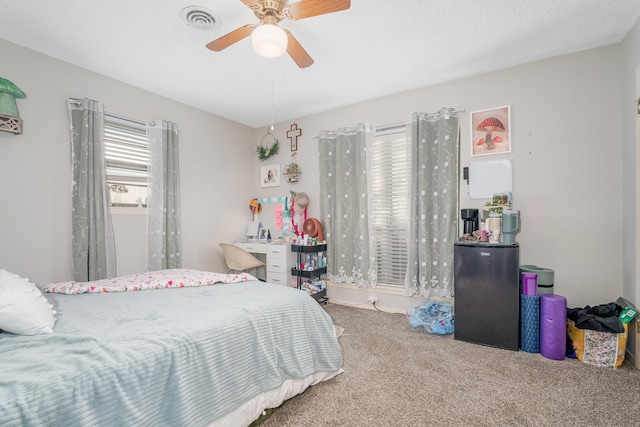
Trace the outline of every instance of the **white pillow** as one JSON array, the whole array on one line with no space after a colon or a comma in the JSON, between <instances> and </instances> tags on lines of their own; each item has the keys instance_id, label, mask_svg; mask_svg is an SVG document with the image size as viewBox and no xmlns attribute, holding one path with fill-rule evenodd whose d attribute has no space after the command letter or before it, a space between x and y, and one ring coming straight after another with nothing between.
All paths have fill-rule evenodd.
<instances>
[{"instance_id":1,"label":"white pillow","mask_svg":"<svg viewBox=\"0 0 640 427\"><path fill-rule=\"evenodd\" d=\"M55 312L38 287L27 279L0 269L0 329L18 335L32 335L52 333L55 320L54 316Z\"/></svg>"}]
</instances>

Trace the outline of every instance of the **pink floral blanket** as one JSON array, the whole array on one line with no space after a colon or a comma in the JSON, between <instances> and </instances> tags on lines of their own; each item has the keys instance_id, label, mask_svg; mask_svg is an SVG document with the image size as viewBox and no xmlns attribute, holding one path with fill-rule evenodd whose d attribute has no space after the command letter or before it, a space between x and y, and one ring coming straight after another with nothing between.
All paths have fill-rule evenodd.
<instances>
[{"instance_id":1,"label":"pink floral blanket","mask_svg":"<svg viewBox=\"0 0 640 427\"><path fill-rule=\"evenodd\" d=\"M95 292L112 292L137 291L150 289L173 288L207 286L219 283L235 283L258 280L253 276L247 273L237 274L224 274L186 269L169 269L128 275L107 279L85 282L78 282L74 281L53 283L44 287L42 292L69 294L77 294Z\"/></svg>"}]
</instances>

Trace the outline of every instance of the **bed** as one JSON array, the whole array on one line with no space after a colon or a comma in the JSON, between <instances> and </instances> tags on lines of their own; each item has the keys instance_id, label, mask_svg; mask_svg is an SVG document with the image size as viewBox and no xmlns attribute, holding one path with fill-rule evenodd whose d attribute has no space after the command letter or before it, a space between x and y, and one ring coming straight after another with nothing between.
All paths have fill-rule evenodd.
<instances>
[{"instance_id":1,"label":"bed","mask_svg":"<svg viewBox=\"0 0 640 427\"><path fill-rule=\"evenodd\" d=\"M22 296L14 298L18 280L8 272L0 275L0 316L0 369L0 426L74 425L163 426L246 426L258 418L265 409L277 406L310 386L332 378L342 372L342 356L331 318L311 296L297 289L258 281L248 274L228 275L190 270L165 270L88 283L69 282L47 285L44 292L29 290L29 297L46 307L56 319L54 324L35 324L40 330L19 334L7 332L7 306L14 301L14 311L26 306ZM31 311L29 319L47 315Z\"/></svg>"}]
</instances>

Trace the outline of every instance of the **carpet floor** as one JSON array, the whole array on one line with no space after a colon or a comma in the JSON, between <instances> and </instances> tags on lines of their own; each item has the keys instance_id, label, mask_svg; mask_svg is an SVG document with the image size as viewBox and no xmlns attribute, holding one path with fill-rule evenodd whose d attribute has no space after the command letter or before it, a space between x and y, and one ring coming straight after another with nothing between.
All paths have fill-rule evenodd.
<instances>
[{"instance_id":1,"label":"carpet floor","mask_svg":"<svg viewBox=\"0 0 640 427\"><path fill-rule=\"evenodd\" d=\"M286 402L264 421L263 427L304 426L596 426L640 426L640 372L627 361L618 369L594 367L573 359L559 361L548 359L539 354L505 350L453 340L453 335L442 336L429 334L421 328L412 328L404 316L377 311L331 304L324 306L338 328L345 328L339 339L342 348L344 373L313 387Z\"/></svg>"}]
</instances>

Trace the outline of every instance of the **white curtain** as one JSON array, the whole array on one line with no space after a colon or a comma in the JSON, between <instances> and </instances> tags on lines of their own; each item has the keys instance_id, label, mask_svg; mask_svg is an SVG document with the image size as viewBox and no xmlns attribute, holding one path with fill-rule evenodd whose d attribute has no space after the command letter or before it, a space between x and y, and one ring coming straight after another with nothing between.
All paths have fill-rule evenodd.
<instances>
[{"instance_id":1,"label":"white curtain","mask_svg":"<svg viewBox=\"0 0 640 427\"><path fill-rule=\"evenodd\" d=\"M327 278L334 282L355 284L360 287L375 287L377 280L376 247L370 224L369 187L367 176L367 148L371 146L374 135L371 125L361 124L354 128L341 128L334 132L321 131L318 139L319 153L321 223L326 236L328 265Z\"/></svg>"},{"instance_id":2,"label":"white curtain","mask_svg":"<svg viewBox=\"0 0 640 427\"><path fill-rule=\"evenodd\" d=\"M72 161L72 260L73 278L77 281L87 281L115 277L116 270L115 242L109 208L109 197L106 185L104 151L104 108L98 101L86 99L68 99L68 105L70 120L70 137Z\"/></svg>"},{"instance_id":3,"label":"white curtain","mask_svg":"<svg viewBox=\"0 0 640 427\"><path fill-rule=\"evenodd\" d=\"M150 190L147 241L147 269L151 271L163 269L181 268L182 264L181 251L181 225L180 202L178 124L166 121L153 121L147 123L147 131L150 144L149 185Z\"/></svg>"},{"instance_id":4,"label":"white curtain","mask_svg":"<svg viewBox=\"0 0 640 427\"><path fill-rule=\"evenodd\" d=\"M435 114L413 113L410 125L411 153L411 195L409 245L409 255L405 285L412 294L417 293L426 298L436 294L450 299L454 295L453 284L453 245L457 238L458 187L459 123L456 111L444 108Z\"/></svg>"}]
</instances>

